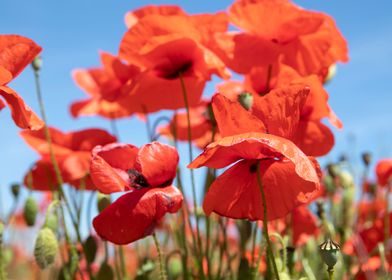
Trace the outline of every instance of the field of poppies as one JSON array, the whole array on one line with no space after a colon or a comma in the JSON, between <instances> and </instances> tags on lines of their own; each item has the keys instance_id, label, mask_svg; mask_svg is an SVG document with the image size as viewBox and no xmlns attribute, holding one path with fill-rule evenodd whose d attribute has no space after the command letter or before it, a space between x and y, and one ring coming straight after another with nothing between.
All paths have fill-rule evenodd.
<instances>
[{"instance_id":1,"label":"field of poppies","mask_svg":"<svg viewBox=\"0 0 392 280\"><path fill-rule=\"evenodd\" d=\"M392 279L392 214L388 200L392 182L392 159L379 160L372 169L372 154L362 153L363 174L357 180L347 158L343 157L321 165L318 158L329 154L335 143L332 127L341 130L344 125L329 104L325 84L334 82L337 64L349 63L348 43L332 17L322 12L306 10L287 0L235 0L224 12L191 14L174 5L148 5L125 13L126 32L117 44L119 53L99 52L101 66L74 70L71 75L76 84L87 96L70 104L69 110L74 119L89 116L100 117L111 124L111 131L95 128L61 131L61 123L49 126L43 89L40 78L45 72L44 53L39 42L22 34L0 34L0 114L10 114L20 133L6 137L20 137L37 154L37 158L15 184L1 188L11 199L0 210L0 279L138 279L196 279L207 280L230 279L292 279L311 280L328 279L361 280ZM135 135L145 133L149 141L141 145L122 141L116 121L136 117L145 127L144 131L134 130ZM39 105L34 111L24 101L25 92L16 92L11 83L29 65L33 71L35 84L29 85ZM206 92L205 85L213 79L215 92Z\"/></svg>"}]
</instances>

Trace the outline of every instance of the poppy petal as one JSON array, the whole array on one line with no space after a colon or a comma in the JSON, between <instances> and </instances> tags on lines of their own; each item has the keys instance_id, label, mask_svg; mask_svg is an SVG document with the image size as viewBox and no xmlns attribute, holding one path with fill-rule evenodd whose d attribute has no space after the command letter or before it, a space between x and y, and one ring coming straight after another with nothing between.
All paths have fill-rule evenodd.
<instances>
[{"instance_id":1,"label":"poppy petal","mask_svg":"<svg viewBox=\"0 0 392 280\"><path fill-rule=\"evenodd\" d=\"M91 177L94 184L101 192L109 194L110 193L127 190L131 187L127 170L135 168L135 165L138 149L137 147L130 145L118 143L114 143L103 146L98 146L93 149L90 170Z\"/></svg>"},{"instance_id":2,"label":"poppy petal","mask_svg":"<svg viewBox=\"0 0 392 280\"><path fill-rule=\"evenodd\" d=\"M230 100L224 96L220 94L216 94L212 99L212 105L215 119L217 123L220 133L223 137L238 134L249 132L265 132L266 129L262 121L241 106L239 102L235 102Z\"/></svg>"},{"instance_id":3,"label":"poppy petal","mask_svg":"<svg viewBox=\"0 0 392 280\"><path fill-rule=\"evenodd\" d=\"M237 219L262 220L264 215L262 199L260 189L257 180L257 173L251 169L258 162L250 160L244 160L235 164L227 170L214 181L207 193L203 204L203 208L207 215L213 212L226 217ZM317 184L306 181L297 175L294 164L288 161L278 161L271 159L260 161L260 171L262 183L266 197L268 220L272 220L283 217L298 205L307 202L318 188Z\"/></svg>"},{"instance_id":4,"label":"poppy petal","mask_svg":"<svg viewBox=\"0 0 392 280\"><path fill-rule=\"evenodd\" d=\"M113 243L118 244L127 244L148 236L154 231L154 227L166 213L175 213L180 209L183 198L182 194L174 186L170 186L163 188L145 188L129 192L122 196L94 218L93 223L94 228L100 237Z\"/></svg>"},{"instance_id":5,"label":"poppy petal","mask_svg":"<svg viewBox=\"0 0 392 280\"><path fill-rule=\"evenodd\" d=\"M21 128L26 129L36 130L40 129L44 126L44 122L27 106L23 100L16 92L9 88L5 86L0 86L0 96L2 96L10 108L12 117L16 125Z\"/></svg>"},{"instance_id":6,"label":"poppy petal","mask_svg":"<svg viewBox=\"0 0 392 280\"><path fill-rule=\"evenodd\" d=\"M311 236L316 236L319 231L317 225L317 219L315 215L310 211L306 205L302 205L295 208L292 212L292 216L293 238L293 242L295 246L300 246L306 243Z\"/></svg>"},{"instance_id":7,"label":"poppy petal","mask_svg":"<svg viewBox=\"0 0 392 280\"><path fill-rule=\"evenodd\" d=\"M376 166L376 172L378 184L381 186L385 186L391 182L392 170L392 159L383 159L378 162Z\"/></svg>"},{"instance_id":8,"label":"poppy petal","mask_svg":"<svg viewBox=\"0 0 392 280\"><path fill-rule=\"evenodd\" d=\"M302 86L288 86L290 87L285 87L274 89L264 96L254 96L254 102L252 107L252 111L259 119L263 121L268 132L275 135L291 139L297 128L300 120L302 107L304 106L309 93L309 88Z\"/></svg>"},{"instance_id":9,"label":"poppy petal","mask_svg":"<svg viewBox=\"0 0 392 280\"><path fill-rule=\"evenodd\" d=\"M323 124L319 121L301 121L297 129L293 138L293 142L307 155L312 156L322 156L327 154L333 147L335 142L333 133L327 126Z\"/></svg>"},{"instance_id":10,"label":"poppy petal","mask_svg":"<svg viewBox=\"0 0 392 280\"><path fill-rule=\"evenodd\" d=\"M319 184L319 179L316 171L311 161L295 144L288 140L275 135L259 133L246 133L223 138L208 145L202 154L198 156L195 160L188 165L188 168L197 168L203 166L214 168L222 168L240 159L258 159L279 157L283 156L285 157L295 164L295 170L298 175L305 180Z\"/></svg>"},{"instance_id":11,"label":"poppy petal","mask_svg":"<svg viewBox=\"0 0 392 280\"><path fill-rule=\"evenodd\" d=\"M30 147L36 151L42 156L46 156L50 154L49 147L45 135L44 129L39 129L41 130L33 131L25 130L20 132L20 135L23 139ZM55 156L62 156L70 154L72 152L71 148L69 144L69 137L64 133L57 129L53 127L48 127L52 142L51 146Z\"/></svg>"},{"instance_id":12,"label":"poppy petal","mask_svg":"<svg viewBox=\"0 0 392 280\"><path fill-rule=\"evenodd\" d=\"M166 186L171 184L176 175L177 167L179 159L178 153L174 147L156 142L152 142L141 147L138 153L136 167L139 171L145 178L150 185L155 187L160 186Z\"/></svg>"},{"instance_id":13,"label":"poppy petal","mask_svg":"<svg viewBox=\"0 0 392 280\"><path fill-rule=\"evenodd\" d=\"M6 70L11 74L12 78L15 78L41 51L43 49L30 39L22 36L16 35L0 35L0 64L2 68ZM4 85L4 80L0 79L0 85ZM0 74L1 79L3 75Z\"/></svg>"}]
</instances>

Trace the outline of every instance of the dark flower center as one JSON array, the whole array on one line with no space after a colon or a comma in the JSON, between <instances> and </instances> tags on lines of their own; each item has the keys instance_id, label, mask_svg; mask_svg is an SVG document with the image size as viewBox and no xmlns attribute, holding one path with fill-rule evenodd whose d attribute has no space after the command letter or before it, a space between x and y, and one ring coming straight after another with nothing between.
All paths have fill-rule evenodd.
<instances>
[{"instance_id":1,"label":"dark flower center","mask_svg":"<svg viewBox=\"0 0 392 280\"><path fill-rule=\"evenodd\" d=\"M127 172L130 180L130 184L131 186L136 188L137 189L145 188L150 186L145 177L139 172L135 169L128 169Z\"/></svg>"},{"instance_id":2,"label":"dark flower center","mask_svg":"<svg viewBox=\"0 0 392 280\"><path fill-rule=\"evenodd\" d=\"M191 69L193 65L193 61L184 61L181 63L168 63L162 64L155 68L157 75L158 76L162 78L171 80L174 79L179 78L180 75L185 73Z\"/></svg>"}]
</instances>

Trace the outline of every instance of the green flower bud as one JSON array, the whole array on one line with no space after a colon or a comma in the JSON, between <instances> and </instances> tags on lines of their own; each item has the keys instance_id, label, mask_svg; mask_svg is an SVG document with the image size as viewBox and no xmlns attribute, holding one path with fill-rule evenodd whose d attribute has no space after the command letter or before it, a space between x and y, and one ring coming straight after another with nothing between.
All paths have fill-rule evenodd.
<instances>
[{"instance_id":1,"label":"green flower bud","mask_svg":"<svg viewBox=\"0 0 392 280\"><path fill-rule=\"evenodd\" d=\"M39 71L41 69L42 65L42 58L40 56L36 56L38 57L35 57L31 64L34 71Z\"/></svg>"},{"instance_id":2,"label":"green flower bud","mask_svg":"<svg viewBox=\"0 0 392 280\"><path fill-rule=\"evenodd\" d=\"M250 110L252 108L253 102L253 96L252 94L248 92L245 92L238 95L238 100L239 102L242 106L244 108L247 110Z\"/></svg>"},{"instance_id":3,"label":"green flower bud","mask_svg":"<svg viewBox=\"0 0 392 280\"><path fill-rule=\"evenodd\" d=\"M34 198L30 196L26 199L24 207L24 211L23 213L25 221L28 226L34 226L36 219L38 211L38 205Z\"/></svg>"},{"instance_id":4,"label":"green flower bud","mask_svg":"<svg viewBox=\"0 0 392 280\"><path fill-rule=\"evenodd\" d=\"M0 220L0 244L2 239L2 238L4 230L4 225Z\"/></svg>"},{"instance_id":5,"label":"green flower bud","mask_svg":"<svg viewBox=\"0 0 392 280\"><path fill-rule=\"evenodd\" d=\"M324 262L328 266L328 270L332 270L336 263L337 263L339 251L340 251L340 246L336 243L329 239L323 243L319 245L319 250L322 258Z\"/></svg>"},{"instance_id":6,"label":"green flower bud","mask_svg":"<svg viewBox=\"0 0 392 280\"><path fill-rule=\"evenodd\" d=\"M336 75L337 71L337 65L335 64L333 64L329 66L327 75L324 80L324 84L326 84L330 82Z\"/></svg>"},{"instance_id":7,"label":"green flower bud","mask_svg":"<svg viewBox=\"0 0 392 280\"><path fill-rule=\"evenodd\" d=\"M97 250L97 244L96 239L92 236L90 235L85 241L83 246L84 246L86 254L86 259L88 263L93 263L95 259Z\"/></svg>"},{"instance_id":8,"label":"green flower bud","mask_svg":"<svg viewBox=\"0 0 392 280\"><path fill-rule=\"evenodd\" d=\"M54 213L48 213L46 216L44 226L42 226L50 229L55 233L57 232L58 224L58 218L56 214Z\"/></svg>"},{"instance_id":9,"label":"green flower bud","mask_svg":"<svg viewBox=\"0 0 392 280\"><path fill-rule=\"evenodd\" d=\"M342 171L339 175L340 182L343 188L347 189L349 188L353 188L354 186L354 179L352 175L347 171Z\"/></svg>"},{"instance_id":10,"label":"green flower bud","mask_svg":"<svg viewBox=\"0 0 392 280\"><path fill-rule=\"evenodd\" d=\"M15 183L11 185L11 191L15 199L18 197L19 197L20 191L20 184Z\"/></svg>"},{"instance_id":11,"label":"green flower bud","mask_svg":"<svg viewBox=\"0 0 392 280\"><path fill-rule=\"evenodd\" d=\"M332 178L334 178L339 175L340 171L340 169L338 165L334 164L329 164L327 165L328 173Z\"/></svg>"},{"instance_id":12,"label":"green flower bud","mask_svg":"<svg viewBox=\"0 0 392 280\"><path fill-rule=\"evenodd\" d=\"M182 267L181 260L177 258L174 259L173 258L169 265L168 270L168 272L170 276L170 278L175 279L176 279L181 275L182 271Z\"/></svg>"},{"instance_id":13,"label":"green flower bud","mask_svg":"<svg viewBox=\"0 0 392 280\"><path fill-rule=\"evenodd\" d=\"M52 230L48 228L42 228L39 232L35 244L34 253L35 259L38 265L42 270L54 263L56 255L58 251L58 242L56 237Z\"/></svg>"},{"instance_id":14,"label":"green flower bud","mask_svg":"<svg viewBox=\"0 0 392 280\"><path fill-rule=\"evenodd\" d=\"M111 204L110 197L109 195L101 194L103 193L98 193L97 201L98 199L97 207L100 214L106 207L107 207Z\"/></svg>"},{"instance_id":15,"label":"green flower bud","mask_svg":"<svg viewBox=\"0 0 392 280\"><path fill-rule=\"evenodd\" d=\"M114 278L114 273L112 267L110 266L105 262L103 263L102 263L100 268L96 277L97 280L113 280Z\"/></svg>"}]
</instances>

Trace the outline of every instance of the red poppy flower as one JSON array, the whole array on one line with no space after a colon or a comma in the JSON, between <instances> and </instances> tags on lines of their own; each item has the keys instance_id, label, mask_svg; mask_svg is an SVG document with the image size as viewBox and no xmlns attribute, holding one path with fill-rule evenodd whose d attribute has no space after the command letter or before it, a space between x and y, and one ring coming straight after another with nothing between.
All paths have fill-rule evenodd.
<instances>
[{"instance_id":1,"label":"red poppy flower","mask_svg":"<svg viewBox=\"0 0 392 280\"><path fill-rule=\"evenodd\" d=\"M212 15L207 14L192 16L187 15L179 9L164 6L160 8L146 7L130 14L132 19L130 25L131 27L124 36L120 46L119 57L129 62L140 66L143 72L137 79L130 82L124 90L129 97L125 104L133 110L140 113L157 111L163 109L176 109L185 107L181 84L179 78L183 77L187 91L189 106L196 106L199 102L206 81L210 79L212 74L217 74L222 77L228 77L228 73L222 61L210 50L210 46L214 44L214 33L227 30L227 19L223 13Z\"/></svg>"},{"instance_id":2,"label":"red poppy flower","mask_svg":"<svg viewBox=\"0 0 392 280\"><path fill-rule=\"evenodd\" d=\"M129 80L135 78L136 75L140 73L139 67L132 65L128 65L124 63L118 58L108 53L102 52L101 57L102 68L94 68L85 70L81 69L74 70L73 75L76 84L88 94L91 98L84 100L75 102L72 104L70 109L73 116L76 117L90 115L99 115L108 118L117 118L129 116L132 112L122 105L120 100L124 98L123 87Z\"/></svg>"},{"instance_id":3,"label":"red poppy flower","mask_svg":"<svg viewBox=\"0 0 392 280\"><path fill-rule=\"evenodd\" d=\"M333 146L333 135L327 127L320 127L311 122L301 121L301 113L307 97L309 93L309 89L299 86L290 86L273 90L268 95L261 97L253 94L253 104L250 111L245 110L237 101L232 101L220 94L216 94L212 99L212 106L214 111L214 115L220 132L222 136L234 135L239 133L252 132L266 132L292 140L296 145L308 155L315 156L325 155ZM320 137L320 133L313 132L321 129L325 130L321 135L329 133L332 137ZM315 147L315 143L320 144Z\"/></svg>"},{"instance_id":4,"label":"red poppy flower","mask_svg":"<svg viewBox=\"0 0 392 280\"><path fill-rule=\"evenodd\" d=\"M52 141L52 148L60 169L64 182L69 183L77 188L96 189L88 175L90 166L91 150L97 145L115 142L116 138L105 131L100 129L87 129L68 133L64 133L54 128L49 128ZM31 170L32 180L32 186L29 186L28 173L25 178L25 184L35 190L51 190L57 186L57 182L52 164L50 158L49 147L45 138L43 129L37 131L31 131L25 130L20 133L21 137L25 140L27 144L40 154L42 158L36 162Z\"/></svg>"},{"instance_id":5,"label":"red poppy flower","mask_svg":"<svg viewBox=\"0 0 392 280\"><path fill-rule=\"evenodd\" d=\"M269 134L259 133L246 133L223 138L207 146L204 152L195 159L188 167L193 168L204 166L212 168L222 168L236 162L213 182L205 197L203 204L204 211L208 215L212 212L231 218L240 219L259 220L263 219L263 204L257 178L257 165L259 161L261 178L266 197L268 213L267 219L271 220L283 217L298 205L308 202L312 195L319 187L319 179L312 161L307 157L289 140Z\"/></svg>"},{"instance_id":6,"label":"red poppy flower","mask_svg":"<svg viewBox=\"0 0 392 280\"><path fill-rule=\"evenodd\" d=\"M108 207L95 218L93 222L94 227L98 234L103 238L117 244L127 244L142 238L152 233L156 225L166 213L175 213L180 209L183 198L181 193L171 184L176 175L176 170L179 159L177 151L173 147L157 142L153 142L140 148L127 144L111 144L104 146L96 146L93 151L90 170L93 182L102 193L109 193L132 190L121 197Z\"/></svg>"},{"instance_id":7,"label":"red poppy flower","mask_svg":"<svg viewBox=\"0 0 392 280\"><path fill-rule=\"evenodd\" d=\"M376 168L376 172L378 184L381 186L387 186L390 182L391 177L392 173L392 159L383 159L378 162Z\"/></svg>"},{"instance_id":8,"label":"red poppy flower","mask_svg":"<svg viewBox=\"0 0 392 280\"><path fill-rule=\"evenodd\" d=\"M34 42L28 38L16 35L0 35L0 96L2 96L9 107L15 124L21 128L36 130L42 128L44 124L42 120L26 105L21 97L14 91L6 85L13 79L39 54L42 49ZM0 99L0 110L5 106L4 102Z\"/></svg>"},{"instance_id":9,"label":"red poppy flower","mask_svg":"<svg viewBox=\"0 0 392 280\"><path fill-rule=\"evenodd\" d=\"M347 43L338 30L332 18L324 14L305 10L285 0L278 1L266 0L237 0L229 9L229 20L243 31L220 35L219 44L222 58L229 67L240 73L248 73L252 67L273 64L281 55L284 63L294 68L302 75L316 74L325 75L329 66L338 61L347 62Z\"/></svg>"},{"instance_id":10,"label":"red poppy flower","mask_svg":"<svg viewBox=\"0 0 392 280\"><path fill-rule=\"evenodd\" d=\"M311 75L306 77L301 77L295 70L290 67L280 63L275 65L271 68L253 68L250 73L246 77L244 83L236 82L231 82L218 86L218 91L229 97L232 100L236 100L239 94L245 91L253 94L254 98L253 106L250 110L264 121L268 118L274 119L269 113L274 108L272 105L285 108L289 101L299 94L299 91L295 92L296 87L309 88L309 94L301 96L301 102L297 104L294 103L289 106L295 106L299 112L299 122L292 128L294 129L288 137L298 145L307 155L318 156L324 155L330 151L334 144L334 137L330 129L322 123L322 118L328 118L332 125L341 128L342 124L328 104L328 94L324 89L320 78L315 75ZM279 89L288 88L280 92ZM284 127L279 127L280 130L284 130Z\"/></svg>"}]
</instances>

